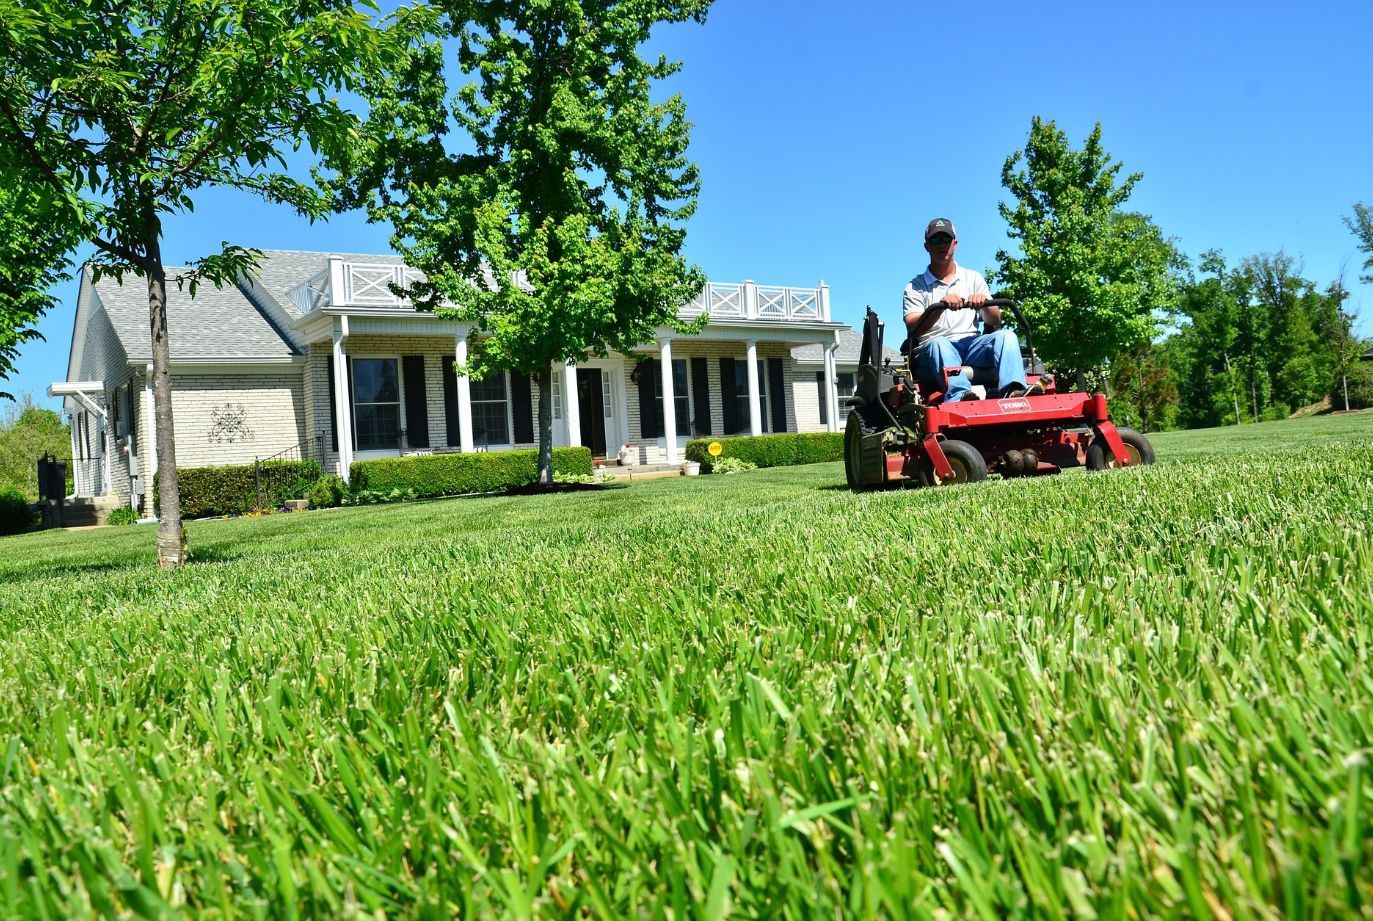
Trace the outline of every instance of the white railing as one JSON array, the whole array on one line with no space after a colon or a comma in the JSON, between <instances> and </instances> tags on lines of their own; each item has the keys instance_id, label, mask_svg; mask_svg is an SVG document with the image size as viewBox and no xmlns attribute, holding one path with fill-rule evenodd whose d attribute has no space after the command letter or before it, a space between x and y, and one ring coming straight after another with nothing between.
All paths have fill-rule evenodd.
<instances>
[{"instance_id":1,"label":"white railing","mask_svg":"<svg viewBox=\"0 0 1373 921\"><path fill-rule=\"evenodd\" d=\"M830 322L829 288L823 281L816 287L770 286L747 281L740 283L708 282L700 293L680 309L679 314L685 319L694 319L704 314L715 320L746 320L789 323ZM290 292L290 299L305 313L324 307L406 307L409 302L393 293L391 285L404 286L424 278L420 272L399 265L351 262L332 256L328 267Z\"/></svg>"},{"instance_id":2,"label":"white railing","mask_svg":"<svg viewBox=\"0 0 1373 921\"><path fill-rule=\"evenodd\" d=\"M712 319L760 320L774 322L830 322L829 287L822 281L819 287L805 288L786 286L766 286L747 281L742 283L724 283L708 282L705 288L678 312L685 319L693 319L704 313Z\"/></svg>"}]
</instances>

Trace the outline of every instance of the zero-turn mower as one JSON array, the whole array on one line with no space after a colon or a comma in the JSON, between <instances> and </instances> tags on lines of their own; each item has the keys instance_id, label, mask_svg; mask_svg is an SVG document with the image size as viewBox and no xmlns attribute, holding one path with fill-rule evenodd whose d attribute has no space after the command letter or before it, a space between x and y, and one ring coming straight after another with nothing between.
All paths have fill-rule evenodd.
<instances>
[{"instance_id":1,"label":"zero-turn mower","mask_svg":"<svg viewBox=\"0 0 1373 921\"><path fill-rule=\"evenodd\" d=\"M972 399L943 403L943 390L919 383L914 372L914 352L903 348L904 364L898 368L882 362L883 323L869 307L866 315L855 392L850 399L844 441L846 479L851 489L862 490L897 484L928 486L981 481L993 473L1008 477L1054 474L1068 467L1084 466L1091 470L1153 464L1154 450L1143 434L1111 423L1104 394L1080 392L1057 393L1054 379L1036 362L1029 328L1013 299L992 299L987 305L1011 310L1024 340L1028 384L1043 387L1043 394L1004 398ZM966 373L961 366L944 369L945 391L950 374ZM973 385L983 383L974 370Z\"/></svg>"}]
</instances>

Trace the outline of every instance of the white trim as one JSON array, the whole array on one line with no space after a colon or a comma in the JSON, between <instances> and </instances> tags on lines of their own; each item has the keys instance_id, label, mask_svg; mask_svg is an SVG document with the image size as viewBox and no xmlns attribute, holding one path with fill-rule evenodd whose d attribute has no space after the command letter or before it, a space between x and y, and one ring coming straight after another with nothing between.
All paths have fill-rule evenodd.
<instances>
[{"instance_id":1,"label":"white trim","mask_svg":"<svg viewBox=\"0 0 1373 921\"><path fill-rule=\"evenodd\" d=\"M746 377L748 388L750 427L750 433L755 436L762 434L758 366L757 339L747 339L746 344Z\"/></svg>"},{"instance_id":2,"label":"white trim","mask_svg":"<svg viewBox=\"0 0 1373 921\"><path fill-rule=\"evenodd\" d=\"M678 449L675 412L675 393L671 346L671 339L665 338L660 341L662 423L666 463L673 466L678 462Z\"/></svg>"},{"instance_id":3,"label":"white trim","mask_svg":"<svg viewBox=\"0 0 1373 921\"><path fill-rule=\"evenodd\" d=\"M336 396L334 426L337 437L338 474L345 482L349 482L353 451L351 422L352 416L348 369L348 354L345 348L348 330L348 320L345 316L336 319L332 345L334 390Z\"/></svg>"},{"instance_id":4,"label":"white trim","mask_svg":"<svg viewBox=\"0 0 1373 921\"><path fill-rule=\"evenodd\" d=\"M466 334L456 336L455 355L457 366L461 370L456 372L456 384L458 404L459 428L459 445L461 453L471 453L475 450L473 429L470 378L466 372L468 353Z\"/></svg>"},{"instance_id":5,"label":"white trim","mask_svg":"<svg viewBox=\"0 0 1373 921\"><path fill-rule=\"evenodd\" d=\"M577 372L579 365L570 362L562 364L563 413L568 446L573 447L581 445L582 437L580 426L580 397L577 379ZM559 373L556 362L549 378Z\"/></svg>"}]
</instances>

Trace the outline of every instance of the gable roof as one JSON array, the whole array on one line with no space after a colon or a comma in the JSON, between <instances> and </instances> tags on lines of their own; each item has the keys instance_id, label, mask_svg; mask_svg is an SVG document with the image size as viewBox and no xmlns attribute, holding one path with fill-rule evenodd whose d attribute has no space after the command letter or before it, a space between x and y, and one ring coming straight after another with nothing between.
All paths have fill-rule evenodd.
<instances>
[{"instance_id":1,"label":"gable roof","mask_svg":"<svg viewBox=\"0 0 1373 921\"><path fill-rule=\"evenodd\" d=\"M836 354L837 364L857 365L861 356L862 338L861 332L849 327L838 330L839 344ZM793 348L791 355L797 363L819 365L823 363L823 346L816 344ZM884 345L883 356L894 364L899 364L902 360L898 352Z\"/></svg>"},{"instance_id":2,"label":"gable roof","mask_svg":"<svg viewBox=\"0 0 1373 921\"><path fill-rule=\"evenodd\" d=\"M169 342L172 362L240 360L284 360L300 355L276 326L237 286L229 285L217 289L213 284L201 284L193 300L188 290L179 288L171 279L190 270L182 267L167 267L167 302ZM97 303L91 306L104 309L131 363L148 363L152 357L147 286L142 275L128 272L122 280L107 276L92 285Z\"/></svg>"}]
</instances>

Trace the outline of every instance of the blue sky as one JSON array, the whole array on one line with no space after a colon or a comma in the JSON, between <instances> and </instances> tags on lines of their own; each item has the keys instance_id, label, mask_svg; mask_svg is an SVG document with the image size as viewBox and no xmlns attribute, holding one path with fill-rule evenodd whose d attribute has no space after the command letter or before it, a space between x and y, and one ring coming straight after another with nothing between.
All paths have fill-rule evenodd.
<instances>
[{"instance_id":1,"label":"blue sky","mask_svg":"<svg viewBox=\"0 0 1373 921\"><path fill-rule=\"evenodd\" d=\"M1362 258L1341 219L1356 201L1373 202L1373 68L1368 65L1373 6L1368 0L1318 0L1313 4L1255 2L951 3L718 0L705 26L673 26L655 37L656 48L686 63L669 86L686 97L704 189L688 234L687 253L713 280L808 286L826 280L837 319L857 324L866 303L893 319L903 284L925 265L919 230L933 216L950 216L960 229L960 262L984 270L1008 241L996 204L1006 198L999 175L1006 156L1024 145L1032 116L1055 120L1078 146L1098 121L1107 151L1143 175L1129 207L1149 214L1189 257L1219 247L1232 262L1255 253L1285 251L1322 287L1345 269L1362 335L1373 335L1373 285L1357 283ZM219 191L199 195L195 213L168 221L163 253L170 265L214 251L223 240L252 247L385 252L390 231L350 214L316 226L241 194ZM76 296L75 282L58 289L63 305L40 324L48 342L27 345L5 390L42 396L49 382L64 379Z\"/></svg>"}]
</instances>

